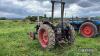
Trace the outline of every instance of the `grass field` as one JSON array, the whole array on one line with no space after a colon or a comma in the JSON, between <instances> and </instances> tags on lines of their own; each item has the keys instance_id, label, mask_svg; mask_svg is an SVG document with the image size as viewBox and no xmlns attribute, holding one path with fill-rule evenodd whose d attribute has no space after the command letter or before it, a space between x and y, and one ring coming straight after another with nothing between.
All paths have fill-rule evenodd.
<instances>
[{"instance_id":1,"label":"grass field","mask_svg":"<svg viewBox=\"0 0 100 56\"><path fill-rule=\"evenodd\" d=\"M5 21L0 21L0 56L90 56L88 55L93 56L100 56L100 36L98 36L94 38L84 38L78 35L80 34L77 34L76 40L74 45L70 46L66 46L66 49L59 48L59 47L52 50L51 51L43 50L40 45L38 41L36 40L33 41L29 39L29 37L27 33L30 31L34 31L35 30L34 28L35 24L30 24L25 22L17 21L19 22L15 21L17 22L14 21L9 20Z\"/></svg>"}]
</instances>

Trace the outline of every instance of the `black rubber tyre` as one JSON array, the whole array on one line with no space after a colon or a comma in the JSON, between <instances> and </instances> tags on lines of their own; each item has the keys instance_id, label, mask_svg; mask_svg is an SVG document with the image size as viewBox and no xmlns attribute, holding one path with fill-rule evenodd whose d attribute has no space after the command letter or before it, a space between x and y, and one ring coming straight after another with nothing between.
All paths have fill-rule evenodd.
<instances>
[{"instance_id":1,"label":"black rubber tyre","mask_svg":"<svg viewBox=\"0 0 100 56\"><path fill-rule=\"evenodd\" d=\"M75 36L76 37L74 28L71 24L67 23L66 22L66 26L69 28L68 35L69 33L69 37L67 37L68 41L68 44L73 44L75 40Z\"/></svg>"},{"instance_id":2,"label":"black rubber tyre","mask_svg":"<svg viewBox=\"0 0 100 56\"><path fill-rule=\"evenodd\" d=\"M38 33L38 39L41 45L44 49L50 49L54 48L55 44L55 34L53 29L51 29L53 28L46 24L41 24L39 28ZM41 33L41 29L43 29L47 31L48 35L47 34L48 42L46 46L47 47L43 47L41 40L40 41L41 36L39 36L40 33L41 35L40 31Z\"/></svg>"},{"instance_id":3,"label":"black rubber tyre","mask_svg":"<svg viewBox=\"0 0 100 56\"><path fill-rule=\"evenodd\" d=\"M89 38L94 37L95 37L97 33L97 29L96 25L91 22L84 22L80 27L79 31L82 36L85 37Z\"/></svg>"},{"instance_id":4,"label":"black rubber tyre","mask_svg":"<svg viewBox=\"0 0 100 56\"><path fill-rule=\"evenodd\" d=\"M65 30L66 33L65 35L66 35L64 39L62 41L59 41L57 40L60 46L63 47L69 44L72 45L70 44L74 44L75 39L76 35L75 37L75 32L74 28L70 23L66 22L62 23L64 24L63 27L64 25L64 29L67 29L67 31ZM63 41L65 44L63 45L59 43ZM61 24L56 25L59 27L57 28L61 27Z\"/></svg>"}]
</instances>

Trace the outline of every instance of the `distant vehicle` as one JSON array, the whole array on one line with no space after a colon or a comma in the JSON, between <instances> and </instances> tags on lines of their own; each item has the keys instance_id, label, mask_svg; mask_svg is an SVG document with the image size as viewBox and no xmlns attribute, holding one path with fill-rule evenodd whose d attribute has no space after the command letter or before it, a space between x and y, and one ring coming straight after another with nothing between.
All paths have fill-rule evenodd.
<instances>
[{"instance_id":1,"label":"distant vehicle","mask_svg":"<svg viewBox=\"0 0 100 56\"><path fill-rule=\"evenodd\" d=\"M87 37L89 38L94 37L98 34L100 33L100 19L95 17L91 17L89 18L75 18L77 19L72 18L70 21L71 25L73 25L74 29L79 31L82 36Z\"/></svg>"}]
</instances>

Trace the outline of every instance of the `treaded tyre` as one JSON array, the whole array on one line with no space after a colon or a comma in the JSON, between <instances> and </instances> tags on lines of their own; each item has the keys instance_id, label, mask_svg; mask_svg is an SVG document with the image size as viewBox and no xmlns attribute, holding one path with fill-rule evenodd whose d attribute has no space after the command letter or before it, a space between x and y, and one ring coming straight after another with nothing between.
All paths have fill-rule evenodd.
<instances>
[{"instance_id":1,"label":"treaded tyre","mask_svg":"<svg viewBox=\"0 0 100 56\"><path fill-rule=\"evenodd\" d=\"M53 29L51 29L53 28L46 24L41 24L38 31L38 39L42 47L42 48L49 49L54 48L55 44L55 34Z\"/></svg>"},{"instance_id":2,"label":"treaded tyre","mask_svg":"<svg viewBox=\"0 0 100 56\"><path fill-rule=\"evenodd\" d=\"M68 33L69 36L67 36L68 42L68 44L73 44L75 40L75 36L76 38L75 33L74 27L71 25L72 24L66 23L67 27L69 28Z\"/></svg>"},{"instance_id":3,"label":"treaded tyre","mask_svg":"<svg viewBox=\"0 0 100 56\"><path fill-rule=\"evenodd\" d=\"M69 44L73 44L75 40L75 36L76 38L75 33L75 32L74 28L71 24L67 22L63 22L64 26L63 24L65 36L63 40L66 45L66 43ZM59 27L57 28L61 27L61 24L56 25ZM63 47L64 46L60 44L59 45ZM59 41L57 42L59 43Z\"/></svg>"},{"instance_id":4,"label":"treaded tyre","mask_svg":"<svg viewBox=\"0 0 100 56\"><path fill-rule=\"evenodd\" d=\"M97 32L97 28L96 25L91 22L86 22L84 23L80 26L80 27L79 31L82 36L89 38L96 36Z\"/></svg>"}]
</instances>

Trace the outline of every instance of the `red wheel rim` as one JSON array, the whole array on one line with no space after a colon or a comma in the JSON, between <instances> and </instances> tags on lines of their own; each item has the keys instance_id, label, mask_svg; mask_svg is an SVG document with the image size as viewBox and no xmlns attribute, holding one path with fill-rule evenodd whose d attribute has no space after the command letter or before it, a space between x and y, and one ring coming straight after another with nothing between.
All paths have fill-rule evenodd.
<instances>
[{"instance_id":1,"label":"red wheel rim","mask_svg":"<svg viewBox=\"0 0 100 56\"><path fill-rule=\"evenodd\" d=\"M48 43L48 32L44 29L40 29L39 32L39 39L40 43L43 48L46 48Z\"/></svg>"},{"instance_id":2,"label":"red wheel rim","mask_svg":"<svg viewBox=\"0 0 100 56\"><path fill-rule=\"evenodd\" d=\"M93 30L92 26L88 25L84 25L86 26L83 26L81 30L81 34L86 37L91 37L89 36L93 35Z\"/></svg>"}]
</instances>

